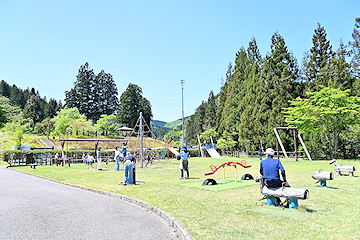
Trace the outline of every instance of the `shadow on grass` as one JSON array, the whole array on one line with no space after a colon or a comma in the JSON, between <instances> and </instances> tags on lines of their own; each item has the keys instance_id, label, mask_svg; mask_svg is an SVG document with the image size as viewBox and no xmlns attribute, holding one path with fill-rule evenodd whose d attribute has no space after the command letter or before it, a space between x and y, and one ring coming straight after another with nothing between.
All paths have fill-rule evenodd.
<instances>
[{"instance_id":1,"label":"shadow on grass","mask_svg":"<svg viewBox=\"0 0 360 240\"><path fill-rule=\"evenodd\" d=\"M327 189L325 188L332 189L336 189L336 190L340 188L335 187L331 187L327 186L325 187L317 186L315 187L322 188Z\"/></svg>"},{"instance_id":2,"label":"shadow on grass","mask_svg":"<svg viewBox=\"0 0 360 240\"><path fill-rule=\"evenodd\" d=\"M314 213L318 211L316 210L305 207L301 207L299 208L308 213Z\"/></svg>"},{"instance_id":3,"label":"shadow on grass","mask_svg":"<svg viewBox=\"0 0 360 240\"><path fill-rule=\"evenodd\" d=\"M304 221L308 220L312 215L308 213L316 213L317 211L315 210L300 206L298 210L272 206L262 205L264 206L256 207L247 210L250 211L256 212L261 214L270 215L274 216L287 218L295 220Z\"/></svg>"}]
</instances>

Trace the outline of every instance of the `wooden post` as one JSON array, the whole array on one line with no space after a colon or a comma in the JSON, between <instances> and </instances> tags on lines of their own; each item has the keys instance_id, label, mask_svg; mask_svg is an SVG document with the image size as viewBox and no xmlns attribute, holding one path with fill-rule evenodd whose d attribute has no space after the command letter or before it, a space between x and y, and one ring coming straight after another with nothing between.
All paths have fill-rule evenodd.
<instances>
[{"instance_id":1,"label":"wooden post","mask_svg":"<svg viewBox=\"0 0 360 240\"><path fill-rule=\"evenodd\" d=\"M298 160L298 153L297 144L296 131L298 131L294 129L293 131L294 137L294 142L295 154L295 158L297 162Z\"/></svg>"},{"instance_id":2,"label":"wooden post","mask_svg":"<svg viewBox=\"0 0 360 240\"><path fill-rule=\"evenodd\" d=\"M235 182L237 182L237 166L238 165L234 164L235 170Z\"/></svg>"},{"instance_id":3,"label":"wooden post","mask_svg":"<svg viewBox=\"0 0 360 240\"><path fill-rule=\"evenodd\" d=\"M201 144L199 134L197 136L199 144L199 149L201 157L205 157L203 155L203 151L201 147Z\"/></svg>"},{"instance_id":4,"label":"wooden post","mask_svg":"<svg viewBox=\"0 0 360 240\"><path fill-rule=\"evenodd\" d=\"M94 158L98 157L97 156L97 150L99 141L95 141L95 154Z\"/></svg>"},{"instance_id":5,"label":"wooden post","mask_svg":"<svg viewBox=\"0 0 360 240\"><path fill-rule=\"evenodd\" d=\"M277 131L277 128L274 128L274 131L276 136L278 140L282 150L287 161L289 162L289 160L286 152L284 147L282 143L279 135Z\"/></svg>"},{"instance_id":6,"label":"wooden post","mask_svg":"<svg viewBox=\"0 0 360 240\"><path fill-rule=\"evenodd\" d=\"M60 140L61 146L62 157L63 161L62 165L64 168L65 164L65 159L64 148L65 140Z\"/></svg>"},{"instance_id":7,"label":"wooden post","mask_svg":"<svg viewBox=\"0 0 360 240\"><path fill-rule=\"evenodd\" d=\"M277 157L279 160L279 145L277 137L276 139L276 145Z\"/></svg>"},{"instance_id":8,"label":"wooden post","mask_svg":"<svg viewBox=\"0 0 360 240\"><path fill-rule=\"evenodd\" d=\"M214 143L211 135L208 136L210 136L210 140L213 147L214 149Z\"/></svg>"},{"instance_id":9,"label":"wooden post","mask_svg":"<svg viewBox=\"0 0 360 240\"><path fill-rule=\"evenodd\" d=\"M299 133L298 132L298 137L307 155L308 159L312 162L312 160L308 151Z\"/></svg>"}]
</instances>

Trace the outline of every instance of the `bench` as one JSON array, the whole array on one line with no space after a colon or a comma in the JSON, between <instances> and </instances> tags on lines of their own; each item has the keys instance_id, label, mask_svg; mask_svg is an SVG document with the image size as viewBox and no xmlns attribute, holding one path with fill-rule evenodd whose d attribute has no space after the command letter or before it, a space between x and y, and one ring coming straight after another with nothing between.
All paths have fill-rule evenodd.
<instances>
[{"instance_id":1,"label":"bench","mask_svg":"<svg viewBox=\"0 0 360 240\"><path fill-rule=\"evenodd\" d=\"M36 163L31 163L33 164L29 164L27 165L31 167L29 168L34 168L35 169L37 165Z\"/></svg>"}]
</instances>

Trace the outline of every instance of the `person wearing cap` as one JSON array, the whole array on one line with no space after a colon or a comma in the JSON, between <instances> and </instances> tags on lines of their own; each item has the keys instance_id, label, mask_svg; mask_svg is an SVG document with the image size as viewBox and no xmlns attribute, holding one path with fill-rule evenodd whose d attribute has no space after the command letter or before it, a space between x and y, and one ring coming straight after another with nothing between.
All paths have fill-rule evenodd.
<instances>
[{"instance_id":1,"label":"person wearing cap","mask_svg":"<svg viewBox=\"0 0 360 240\"><path fill-rule=\"evenodd\" d=\"M282 164L279 159L274 159L273 157L275 153L275 151L271 148L267 148L265 152L266 159L262 160L260 164L260 174L264 177L265 183L266 186L270 188L275 188L282 187L285 182L284 186L289 186L286 179L285 170ZM279 171L280 170L283 180L283 181L280 180L280 176Z\"/></svg>"},{"instance_id":2,"label":"person wearing cap","mask_svg":"<svg viewBox=\"0 0 360 240\"><path fill-rule=\"evenodd\" d=\"M180 180L184 179L184 169L187 173L187 177L185 178L189 179L188 161L188 157L189 153L187 150L186 146L184 146L181 148L181 152L177 155L177 159L181 161L180 162L179 167L181 171L181 175Z\"/></svg>"},{"instance_id":3,"label":"person wearing cap","mask_svg":"<svg viewBox=\"0 0 360 240\"><path fill-rule=\"evenodd\" d=\"M133 168L136 162L136 160L134 156L130 156L132 155L129 153L128 153L126 158L124 162L124 170L125 172L123 184L124 185L130 184L128 185L134 184L133 179Z\"/></svg>"},{"instance_id":4,"label":"person wearing cap","mask_svg":"<svg viewBox=\"0 0 360 240\"><path fill-rule=\"evenodd\" d=\"M98 166L97 165L98 170L102 170L101 155L101 147L99 147L97 152L97 156Z\"/></svg>"}]
</instances>

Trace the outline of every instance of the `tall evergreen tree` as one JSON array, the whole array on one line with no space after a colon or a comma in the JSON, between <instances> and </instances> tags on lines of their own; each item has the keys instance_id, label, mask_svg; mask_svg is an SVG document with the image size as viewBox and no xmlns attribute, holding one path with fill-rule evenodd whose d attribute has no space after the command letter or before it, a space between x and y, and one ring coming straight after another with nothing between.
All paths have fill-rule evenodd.
<instances>
[{"instance_id":1,"label":"tall evergreen tree","mask_svg":"<svg viewBox=\"0 0 360 240\"><path fill-rule=\"evenodd\" d=\"M58 109L58 105L56 100L51 98L50 97L49 103L45 106L44 113L46 118L52 118L56 116Z\"/></svg>"},{"instance_id":2,"label":"tall evergreen tree","mask_svg":"<svg viewBox=\"0 0 360 240\"><path fill-rule=\"evenodd\" d=\"M7 115L6 117L7 112L1 107L3 106L0 106L0 127L1 129L8 120Z\"/></svg>"},{"instance_id":3,"label":"tall evergreen tree","mask_svg":"<svg viewBox=\"0 0 360 240\"><path fill-rule=\"evenodd\" d=\"M0 95L4 96L5 97L10 98L11 92L11 88L9 84L3 80L0 83Z\"/></svg>"},{"instance_id":4,"label":"tall evergreen tree","mask_svg":"<svg viewBox=\"0 0 360 240\"><path fill-rule=\"evenodd\" d=\"M283 110L284 108L289 106L289 101L297 97L297 94L294 88L294 83L298 77L298 70L296 61L288 50L283 37L277 32L272 36L271 43L271 50L270 54L267 58L268 65L265 65L269 68L263 70L268 74L267 87L269 99L268 106L270 111L267 128L268 139L273 144L275 144L275 138L269 135L275 127L286 126ZM291 137L286 136L284 132L280 132L285 142L285 145L291 145Z\"/></svg>"},{"instance_id":5,"label":"tall evergreen tree","mask_svg":"<svg viewBox=\"0 0 360 240\"><path fill-rule=\"evenodd\" d=\"M226 75L226 80L225 84L221 87L221 90L218 99L219 99L218 104L216 116L217 120L218 120L216 126L217 131L222 132L223 132L223 125L222 127L221 125L221 121L222 115L225 105L227 99L227 95L229 90L229 83L231 80L234 70L230 61Z\"/></svg>"},{"instance_id":6,"label":"tall evergreen tree","mask_svg":"<svg viewBox=\"0 0 360 240\"><path fill-rule=\"evenodd\" d=\"M213 91L211 91L209 95L205 112L205 127L206 129L211 128L216 128L217 120L216 115L217 107L216 98Z\"/></svg>"},{"instance_id":7,"label":"tall evergreen tree","mask_svg":"<svg viewBox=\"0 0 360 240\"><path fill-rule=\"evenodd\" d=\"M249 45L247 51L250 64L253 65L255 63L260 64L262 60L261 53L260 55L260 50L258 48L257 43L255 37L253 37L249 43Z\"/></svg>"},{"instance_id":8,"label":"tall evergreen tree","mask_svg":"<svg viewBox=\"0 0 360 240\"><path fill-rule=\"evenodd\" d=\"M352 75L354 76L355 80L353 88L356 92L357 95L360 96L360 18L356 18L355 22L355 26L352 34L353 40L353 41L348 42L351 47L351 51L352 61L351 59Z\"/></svg>"},{"instance_id":9,"label":"tall evergreen tree","mask_svg":"<svg viewBox=\"0 0 360 240\"><path fill-rule=\"evenodd\" d=\"M91 70L87 61L86 63L79 68L78 73L76 77L76 81L74 83L74 87L69 91L65 91L65 107L71 108L75 107L79 110L80 114L84 114L87 118L87 119L91 119L95 102L94 101L95 96L94 93L94 85L95 75L92 68Z\"/></svg>"},{"instance_id":10,"label":"tall evergreen tree","mask_svg":"<svg viewBox=\"0 0 360 240\"><path fill-rule=\"evenodd\" d=\"M242 47L236 55L235 66L235 72L231 75L231 79L226 87L226 97L225 102L220 103L222 106L219 108L223 111L218 115L218 119L220 122L219 128L218 128L220 135L225 131L232 134L238 134L238 127L242 110L240 103L246 92L244 85L244 81L246 80L248 73L246 69L248 65L248 60L246 50ZM220 101L223 99L220 95Z\"/></svg>"},{"instance_id":11,"label":"tall evergreen tree","mask_svg":"<svg viewBox=\"0 0 360 240\"><path fill-rule=\"evenodd\" d=\"M321 78L328 79L328 86L334 88L338 88L342 90L350 89L353 90L352 88L354 80L353 76L351 76L351 65L345 61L349 54L345 46L341 40L339 48L335 54L334 53L330 61L322 70L320 74Z\"/></svg>"},{"instance_id":12,"label":"tall evergreen tree","mask_svg":"<svg viewBox=\"0 0 360 240\"><path fill-rule=\"evenodd\" d=\"M9 98L12 104L13 104L20 107L22 109L24 109L26 104L29 97L29 93L20 89L14 84L11 88L10 93L10 98Z\"/></svg>"},{"instance_id":13,"label":"tall evergreen tree","mask_svg":"<svg viewBox=\"0 0 360 240\"><path fill-rule=\"evenodd\" d=\"M117 107L118 102L117 95L117 88L111 74L107 73L102 70L97 76L91 68L87 62L78 69L78 74L74 83L74 87L69 91L64 92L66 96L65 100L66 102L65 106L69 108L76 107L80 113L85 115L87 119L90 119L94 121L97 121L103 113L104 114L109 115L114 113Z\"/></svg>"},{"instance_id":14,"label":"tall evergreen tree","mask_svg":"<svg viewBox=\"0 0 360 240\"><path fill-rule=\"evenodd\" d=\"M107 73L102 69L101 72L96 76L95 80L94 89L96 93L94 94L94 98L95 103L93 107L94 107L94 111L92 119L98 120L102 114L109 115L115 113L118 106L118 93L116 85L111 74Z\"/></svg>"},{"instance_id":15,"label":"tall evergreen tree","mask_svg":"<svg viewBox=\"0 0 360 240\"><path fill-rule=\"evenodd\" d=\"M120 98L120 102L119 107L117 114L117 120L121 123L126 125L129 127L134 127L139 117L141 111L143 111L143 116L149 127L150 125L150 121L153 115L152 114L151 105L149 101L145 98L143 98L142 94L142 89L138 85L130 83L127 88L122 94Z\"/></svg>"},{"instance_id":16,"label":"tall evergreen tree","mask_svg":"<svg viewBox=\"0 0 360 240\"><path fill-rule=\"evenodd\" d=\"M329 63L333 53L332 51L332 47L329 40L327 40L327 35L326 31L323 26L322 27L319 22L312 39L313 46L310 50L310 58L306 65L305 63L306 69L307 85L309 89L315 91L319 90L320 85L327 86L327 79L319 77L320 74L323 68Z\"/></svg>"},{"instance_id":17,"label":"tall evergreen tree","mask_svg":"<svg viewBox=\"0 0 360 240\"><path fill-rule=\"evenodd\" d=\"M39 102L39 101L35 94L34 96L33 93L28 100L25 106L23 113L23 116L26 120L27 118L32 120L32 127L34 130L36 123L40 122L44 119L44 115Z\"/></svg>"}]
</instances>

